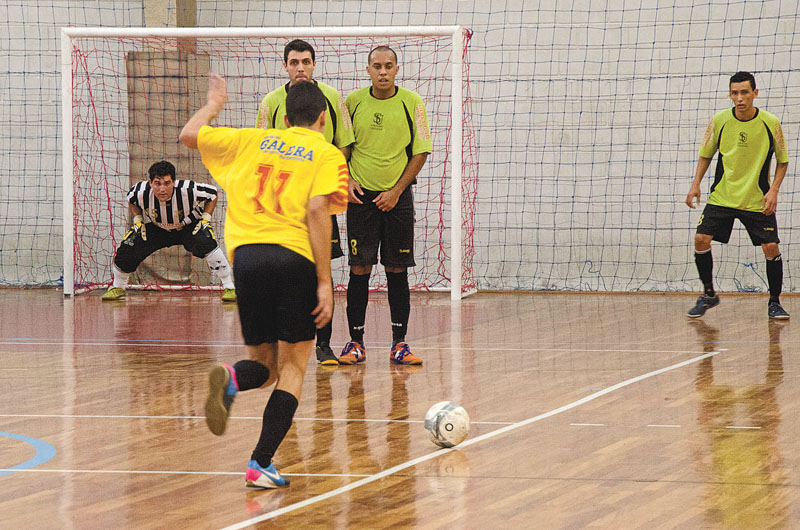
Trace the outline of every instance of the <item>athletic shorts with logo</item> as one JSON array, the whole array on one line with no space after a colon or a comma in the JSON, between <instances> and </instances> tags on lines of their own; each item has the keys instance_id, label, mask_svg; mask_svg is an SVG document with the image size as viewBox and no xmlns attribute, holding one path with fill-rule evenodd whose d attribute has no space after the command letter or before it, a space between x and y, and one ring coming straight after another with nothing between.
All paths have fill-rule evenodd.
<instances>
[{"instance_id":1,"label":"athletic shorts with logo","mask_svg":"<svg viewBox=\"0 0 800 530\"><path fill-rule=\"evenodd\" d=\"M387 212L381 211L373 201L382 192L363 189L364 195L359 197L363 204L348 203L347 216L347 238L350 266L365 266L377 264L380 250L380 263L385 267L414 267L414 207L412 190L410 185L401 194L395 207Z\"/></svg>"},{"instance_id":2,"label":"athletic shorts with logo","mask_svg":"<svg viewBox=\"0 0 800 530\"><path fill-rule=\"evenodd\" d=\"M714 240L723 243L728 243L732 231L734 220L739 219L746 229L753 245L757 246L768 243L779 243L776 214L766 215L760 212L755 212L707 204L704 209L697 227L697 234L712 235Z\"/></svg>"}]
</instances>

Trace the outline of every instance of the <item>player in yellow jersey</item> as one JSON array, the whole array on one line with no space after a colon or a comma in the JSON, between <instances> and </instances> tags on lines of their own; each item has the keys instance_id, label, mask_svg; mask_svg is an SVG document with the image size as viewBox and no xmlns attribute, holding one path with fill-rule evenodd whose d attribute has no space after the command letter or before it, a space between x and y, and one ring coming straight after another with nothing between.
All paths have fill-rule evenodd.
<instances>
[{"instance_id":1,"label":"player in yellow jersey","mask_svg":"<svg viewBox=\"0 0 800 530\"><path fill-rule=\"evenodd\" d=\"M379 255L386 274L393 340L389 358L391 363L405 365L421 365L423 360L412 353L405 339L410 311L410 301L407 269L414 266L414 225L415 221L412 185L433 149L425 106L420 96L414 92L394 85L399 67L396 52L385 46L380 46L369 52L367 71L371 79L371 85L351 93L345 100L354 128L355 142L352 146L349 168L351 175L347 221L350 272L347 296L347 314L351 340L346 345L339 359L340 364L355 364L365 361L366 353L363 340L366 308L368 303L370 275Z\"/></svg>"},{"instance_id":2,"label":"player in yellow jersey","mask_svg":"<svg viewBox=\"0 0 800 530\"><path fill-rule=\"evenodd\" d=\"M317 328L324 326L331 319L333 300L330 266L330 215L344 211L347 203L348 172L343 154L324 139L323 133L326 117L326 105L321 90L311 82L300 82L289 91L286 103L287 130L237 129L208 126L223 108L227 99L226 83L219 75L209 74L208 102L189 121L180 134L181 143L200 151L203 162L211 175L227 194L225 237L234 272L242 332L250 359L212 368L209 377L210 390L205 409L207 424L214 434L221 435L225 430L234 396L237 392L276 384L264 411L261 435L246 469L246 486L272 488L289 485L289 480L277 471L272 458L289 429L300 398L304 374Z\"/></svg>"},{"instance_id":3,"label":"player in yellow jersey","mask_svg":"<svg viewBox=\"0 0 800 530\"><path fill-rule=\"evenodd\" d=\"M781 126L777 117L752 105L758 93L754 76L748 72L738 72L729 79L729 96L735 107L717 113L708 125L700 150L696 172L685 202L692 209L700 203L700 184L717 150L719 154L714 180L707 203L697 227L695 238L695 260L699 275L704 287L704 292L687 314L692 318L700 317L709 309L719 304L719 298L713 287L711 240L728 243L735 218L740 220L747 230L753 245L760 245L766 258L766 272L769 290L768 315L770 319L786 320L790 317L780 304L783 276L783 265L780 251L776 215L778 192L788 168L788 155ZM770 167L773 153L777 161L774 176L770 182Z\"/></svg>"},{"instance_id":4,"label":"player in yellow jersey","mask_svg":"<svg viewBox=\"0 0 800 530\"><path fill-rule=\"evenodd\" d=\"M286 128L284 121L286 113L286 100L288 92L292 86L301 81L312 81L319 87L325 97L327 108L325 128L323 132L326 140L340 149L347 159L350 147L354 140L352 125L344 101L337 90L312 78L316 65L314 48L306 41L296 39L289 42L284 48L284 68L289 77L289 81L266 95L259 106L256 122L256 127L267 129L271 128L282 129ZM339 364L330 344L332 333L332 321L317 331L316 356L318 362L323 365L334 366ZM331 250L331 259L337 259L344 255L341 247L337 217L332 215Z\"/></svg>"}]
</instances>

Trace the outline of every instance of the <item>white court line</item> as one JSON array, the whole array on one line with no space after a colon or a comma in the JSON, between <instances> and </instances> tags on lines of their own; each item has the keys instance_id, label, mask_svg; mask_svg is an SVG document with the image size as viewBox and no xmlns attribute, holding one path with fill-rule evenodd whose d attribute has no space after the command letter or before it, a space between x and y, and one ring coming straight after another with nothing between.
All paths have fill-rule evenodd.
<instances>
[{"instance_id":1,"label":"white court line","mask_svg":"<svg viewBox=\"0 0 800 530\"><path fill-rule=\"evenodd\" d=\"M97 474L144 474L167 475L228 475L241 476L242 472L187 471L151 470L100 470L52 469L28 468L30 469L0 469L0 472L9 471L22 473L26 472L31 473L65 473L70 474L74 473ZM281 473L284 475L292 477L327 477L340 478L367 477L372 476L367 474L344 474L304 473Z\"/></svg>"},{"instance_id":2,"label":"white court line","mask_svg":"<svg viewBox=\"0 0 800 530\"><path fill-rule=\"evenodd\" d=\"M646 426L648 427L661 428L680 428L681 426L682 425L662 424L650 424Z\"/></svg>"},{"instance_id":3,"label":"white court line","mask_svg":"<svg viewBox=\"0 0 800 530\"><path fill-rule=\"evenodd\" d=\"M700 361L720 353L720 351L713 351L676 364L631 378L558 408L536 416L498 429L477 437L464 441L456 448L442 449L395 466L376 474L311 498L281 508L224 528L223 530L238 530L320 502L389 476L418 464L497 436L530 424L556 415L574 408L632 384Z\"/></svg>"},{"instance_id":4,"label":"white court line","mask_svg":"<svg viewBox=\"0 0 800 530\"><path fill-rule=\"evenodd\" d=\"M80 415L58 414L0 414L0 418L62 418L85 419L143 419L166 420L205 420L204 416L174 416L152 415ZM424 423L424 420L369 419L343 418L313 418L295 417L292 421L337 422L363 422L386 423ZM515 422L481 421L472 421L471 424L476 425L510 425ZM231 416L228 420L254 420L263 421L262 416L254 417L245 417Z\"/></svg>"}]
</instances>

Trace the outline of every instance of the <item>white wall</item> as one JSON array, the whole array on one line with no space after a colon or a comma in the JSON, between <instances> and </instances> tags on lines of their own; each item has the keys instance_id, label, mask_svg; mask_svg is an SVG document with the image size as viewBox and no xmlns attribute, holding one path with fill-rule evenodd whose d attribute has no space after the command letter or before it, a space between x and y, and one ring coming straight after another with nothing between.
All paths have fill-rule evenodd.
<instances>
[{"instance_id":1,"label":"white wall","mask_svg":"<svg viewBox=\"0 0 800 530\"><path fill-rule=\"evenodd\" d=\"M798 4L793 0L731 2L712 0L696 7L689 0L599 1L548 2L526 1L234 1L197 1L199 26L274 26L463 24L475 31L470 47L472 91L478 140L480 179L475 240L475 271L481 288L620 290L698 290L690 243L700 212L691 212L682 204L693 174L699 138L714 111L726 108L727 77L738 69L755 70L760 87L758 105L776 114L782 121L792 158L800 151L797 63ZM84 3L22 0L16 7L0 6L0 21L9 19L7 36L0 40L0 147L0 285L60 282L60 230L58 130L57 25L142 25L142 3L105 1ZM728 247L714 246L715 273L723 290L767 290L763 258L742 231L737 229ZM798 226L793 159L782 192L778 218L785 260L785 290L800 290L793 280L800 268L793 226Z\"/></svg>"}]
</instances>

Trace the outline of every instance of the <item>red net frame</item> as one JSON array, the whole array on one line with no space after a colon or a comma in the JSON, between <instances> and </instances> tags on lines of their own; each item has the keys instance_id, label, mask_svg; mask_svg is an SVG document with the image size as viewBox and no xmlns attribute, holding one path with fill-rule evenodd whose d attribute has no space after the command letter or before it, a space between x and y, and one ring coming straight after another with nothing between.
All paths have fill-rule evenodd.
<instances>
[{"instance_id":1,"label":"red net frame","mask_svg":"<svg viewBox=\"0 0 800 530\"><path fill-rule=\"evenodd\" d=\"M461 47L454 56L451 35L316 36L299 31L291 37L106 36L71 39L71 134L73 269L75 293L104 287L110 284L113 255L130 222L125 195L131 185L145 178L148 165L165 158L176 165L178 177L213 183L195 151L183 147L176 139L184 123L204 102L209 70L222 74L228 82L229 102L214 124L235 127L254 126L259 103L265 94L288 81L282 63L283 46L292 38L302 38L314 45L316 56L315 78L338 89L343 96L370 83L365 70L368 51L378 45L388 45L398 52L401 67L396 84L418 92L427 106L434 148L414 187L416 218L415 254L417 266L409 270L409 283L412 290L449 290L451 285L452 225L454 219L461 224L461 293L476 289L472 265L474 253L473 237L477 186L477 150L470 91L468 51L471 33L463 30ZM180 246L155 252L131 277L132 286L154 289L199 289L216 288L203 260L195 259ZM460 212L452 212L452 64L455 57L462 61L461 107L462 129ZM332 262L333 280L338 290L346 288L348 270L346 257ZM214 220L217 236L224 248L225 194L221 192ZM382 267L377 267L371 281L371 289L386 288ZM345 218L340 214L339 221L343 245L346 241Z\"/></svg>"}]
</instances>

